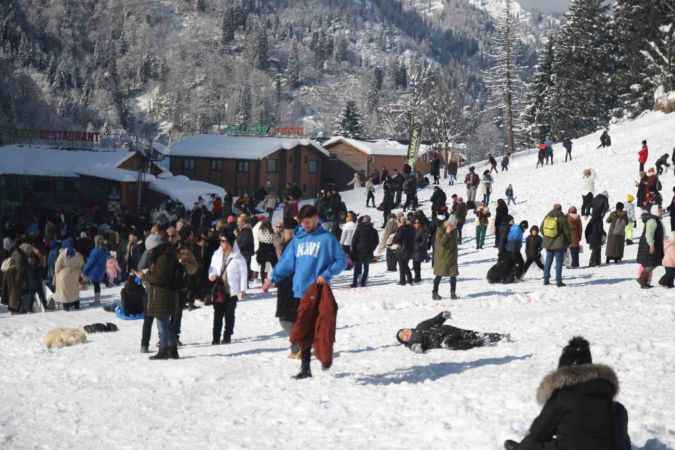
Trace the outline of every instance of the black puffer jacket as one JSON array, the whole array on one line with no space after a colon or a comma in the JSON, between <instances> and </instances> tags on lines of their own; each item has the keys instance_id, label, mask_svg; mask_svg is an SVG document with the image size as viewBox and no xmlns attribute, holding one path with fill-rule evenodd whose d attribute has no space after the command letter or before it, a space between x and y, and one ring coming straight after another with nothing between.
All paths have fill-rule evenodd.
<instances>
[{"instance_id":1,"label":"black puffer jacket","mask_svg":"<svg viewBox=\"0 0 675 450\"><path fill-rule=\"evenodd\" d=\"M254 240L252 230L248 225L240 230L236 240L238 246L241 254L246 257L251 257L254 253Z\"/></svg>"},{"instance_id":2,"label":"black puffer jacket","mask_svg":"<svg viewBox=\"0 0 675 450\"><path fill-rule=\"evenodd\" d=\"M656 267L661 266L664 255L664 228L661 220L656 216L649 214L644 214L641 219L645 225L639 243L637 259L638 263L645 267ZM649 246L646 237L646 228L647 222L651 219L656 220L657 224L654 241L655 243L655 253L651 254L649 251Z\"/></svg>"},{"instance_id":3,"label":"black puffer jacket","mask_svg":"<svg viewBox=\"0 0 675 450\"><path fill-rule=\"evenodd\" d=\"M619 385L617 376L609 366L590 364L560 368L545 377L537 391L537 399L540 404L544 404L543 410L531 426L529 435L523 440L517 450L621 450L630 449L630 440L627 434L627 413L623 407L613 402L614 396L618 393Z\"/></svg>"},{"instance_id":4,"label":"black puffer jacket","mask_svg":"<svg viewBox=\"0 0 675 450\"><path fill-rule=\"evenodd\" d=\"M411 259L414 251L415 231L411 224L405 224L398 229L393 241L393 243L398 245L397 254L399 259L406 260Z\"/></svg>"},{"instance_id":5,"label":"black puffer jacket","mask_svg":"<svg viewBox=\"0 0 675 450\"><path fill-rule=\"evenodd\" d=\"M415 231L414 247L413 251L412 260L416 262L425 262L428 258L429 234L426 227L422 227Z\"/></svg>"},{"instance_id":6,"label":"black puffer jacket","mask_svg":"<svg viewBox=\"0 0 675 450\"><path fill-rule=\"evenodd\" d=\"M474 331L462 329L443 324L446 320L442 312L435 317L419 323L413 331L411 339L406 345L410 350L416 353L424 353L432 349L437 349L444 348L452 350L466 350L491 344L498 342L505 337L495 333L481 333Z\"/></svg>"},{"instance_id":7,"label":"black puffer jacket","mask_svg":"<svg viewBox=\"0 0 675 450\"><path fill-rule=\"evenodd\" d=\"M352 240L351 250L352 252L352 259L355 261L365 261L365 260L373 257L373 253L379 244L379 237L377 232L369 221L368 223L362 223L358 224Z\"/></svg>"}]
</instances>

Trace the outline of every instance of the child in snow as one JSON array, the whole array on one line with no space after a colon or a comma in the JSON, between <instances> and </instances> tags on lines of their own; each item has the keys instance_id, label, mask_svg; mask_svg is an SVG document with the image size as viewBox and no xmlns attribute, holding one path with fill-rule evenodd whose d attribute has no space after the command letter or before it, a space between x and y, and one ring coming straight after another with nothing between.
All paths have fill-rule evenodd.
<instances>
[{"instance_id":1,"label":"child in snow","mask_svg":"<svg viewBox=\"0 0 675 450\"><path fill-rule=\"evenodd\" d=\"M505 194L507 198L507 206L512 203L516 205L515 199L514 196L514 192L513 188L511 184L509 184L506 190Z\"/></svg>"},{"instance_id":2,"label":"child in snow","mask_svg":"<svg viewBox=\"0 0 675 450\"><path fill-rule=\"evenodd\" d=\"M117 260L117 254L115 251L111 251L106 263L106 268L107 282L108 286L113 286L117 285L118 280L121 270Z\"/></svg>"},{"instance_id":3,"label":"child in snow","mask_svg":"<svg viewBox=\"0 0 675 450\"><path fill-rule=\"evenodd\" d=\"M529 236L525 239L526 255L526 259L521 276L521 280L524 277L530 266L534 263L542 270L544 269L541 254L543 247L543 238L539 235L539 226L532 226Z\"/></svg>"},{"instance_id":4,"label":"child in snow","mask_svg":"<svg viewBox=\"0 0 675 450\"><path fill-rule=\"evenodd\" d=\"M636 210L634 202L636 198L631 194L627 194L627 202L625 206L626 211L628 218L628 222L625 229L626 245L633 245L633 229L637 226L636 215Z\"/></svg>"},{"instance_id":5,"label":"child in snow","mask_svg":"<svg viewBox=\"0 0 675 450\"><path fill-rule=\"evenodd\" d=\"M396 335L398 342L404 345L414 353L425 353L432 349L467 350L478 347L495 344L502 340L508 339L508 336L494 333L483 333L457 328L443 323L447 320L450 320L452 316L449 311L445 311L431 319L419 323L416 328L408 328L399 330Z\"/></svg>"},{"instance_id":6,"label":"child in snow","mask_svg":"<svg viewBox=\"0 0 675 450\"><path fill-rule=\"evenodd\" d=\"M554 448L558 450L603 449L631 450L631 443L628 434L628 414L624 406L614 400L619 388L618 377L611 367L593 363L588 341L581 337L575 337L567 345L560 356L558 369L545 377L537 390L537 400L544 408L532 424L528 435L519 443L508 439L504 444L505 450L529 450Z\"/></svg>"}]
</instances>

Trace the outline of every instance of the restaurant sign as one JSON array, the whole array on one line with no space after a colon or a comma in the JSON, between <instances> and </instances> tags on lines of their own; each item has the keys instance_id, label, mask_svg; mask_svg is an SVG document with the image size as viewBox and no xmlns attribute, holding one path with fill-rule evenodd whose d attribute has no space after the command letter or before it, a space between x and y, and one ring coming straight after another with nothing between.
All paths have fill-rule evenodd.
<instances>
[{"instance_id":1,"label":"restaurant sign","mask_svg":"<svg viewBox=\"0 0 675 450\"><path fill-rule=\"evenodd\" d=\"M256 125L229 125L226 125L221 128L221 132L228 135L251 136L304 136L304 127L272 127L260 124Z\"/></svg>"}]
</instances>

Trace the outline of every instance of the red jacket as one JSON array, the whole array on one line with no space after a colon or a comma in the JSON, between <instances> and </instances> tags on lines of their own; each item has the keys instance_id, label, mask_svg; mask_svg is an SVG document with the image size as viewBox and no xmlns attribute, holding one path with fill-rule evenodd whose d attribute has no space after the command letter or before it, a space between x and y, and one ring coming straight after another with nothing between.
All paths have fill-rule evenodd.
<instances>
[{"instance_id":1,"label":"red jacket","mask_svg":"<svg viewBox=\"0 0 675 450\"><path fill-rule=\"evenodd\" d=\"M313 346L316 358L321 362L324 369L331 368L333 359L333 346L335 341L336 323L338 306L329 285L322 285L312 284L306 291L298 306L297 318L290 333L290 341L304 350Z\"/></svg>"},{"instance_id":2,"label":"red jacket","mask_svg":"<svg viewBox=\"0 0 675 450\"><path fill-rule=\"evenodd\" d=\"M641 164L645 164L647 162L649 151L648 152L648 147L645 145L644 145L639 152L639 161Z\"/></svg>"}]
</instances>

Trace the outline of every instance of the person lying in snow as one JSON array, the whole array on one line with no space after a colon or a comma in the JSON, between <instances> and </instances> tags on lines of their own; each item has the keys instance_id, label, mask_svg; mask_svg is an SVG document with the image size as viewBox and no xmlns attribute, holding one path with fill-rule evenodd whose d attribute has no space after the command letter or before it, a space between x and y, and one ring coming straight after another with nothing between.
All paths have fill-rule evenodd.
<instances>
[{"instance_id":1,"label":"person lying in snow","mask_svg":"<svg viewBox=\"0 0 675 450\"><path fill-rule=\"evenodd\" d=\"M468 350L477 347L494 344L502 340L508 340L509 336L493 333L482 333L474 331L461 329L448 325L444 325L444 322L452 317L450 311L445 311L433 318L422 322L412 329L408 328L399 330L396 335L397 340L415 353L425 353L429 350L433 349Z\"/></svg>"}]
</instances>

